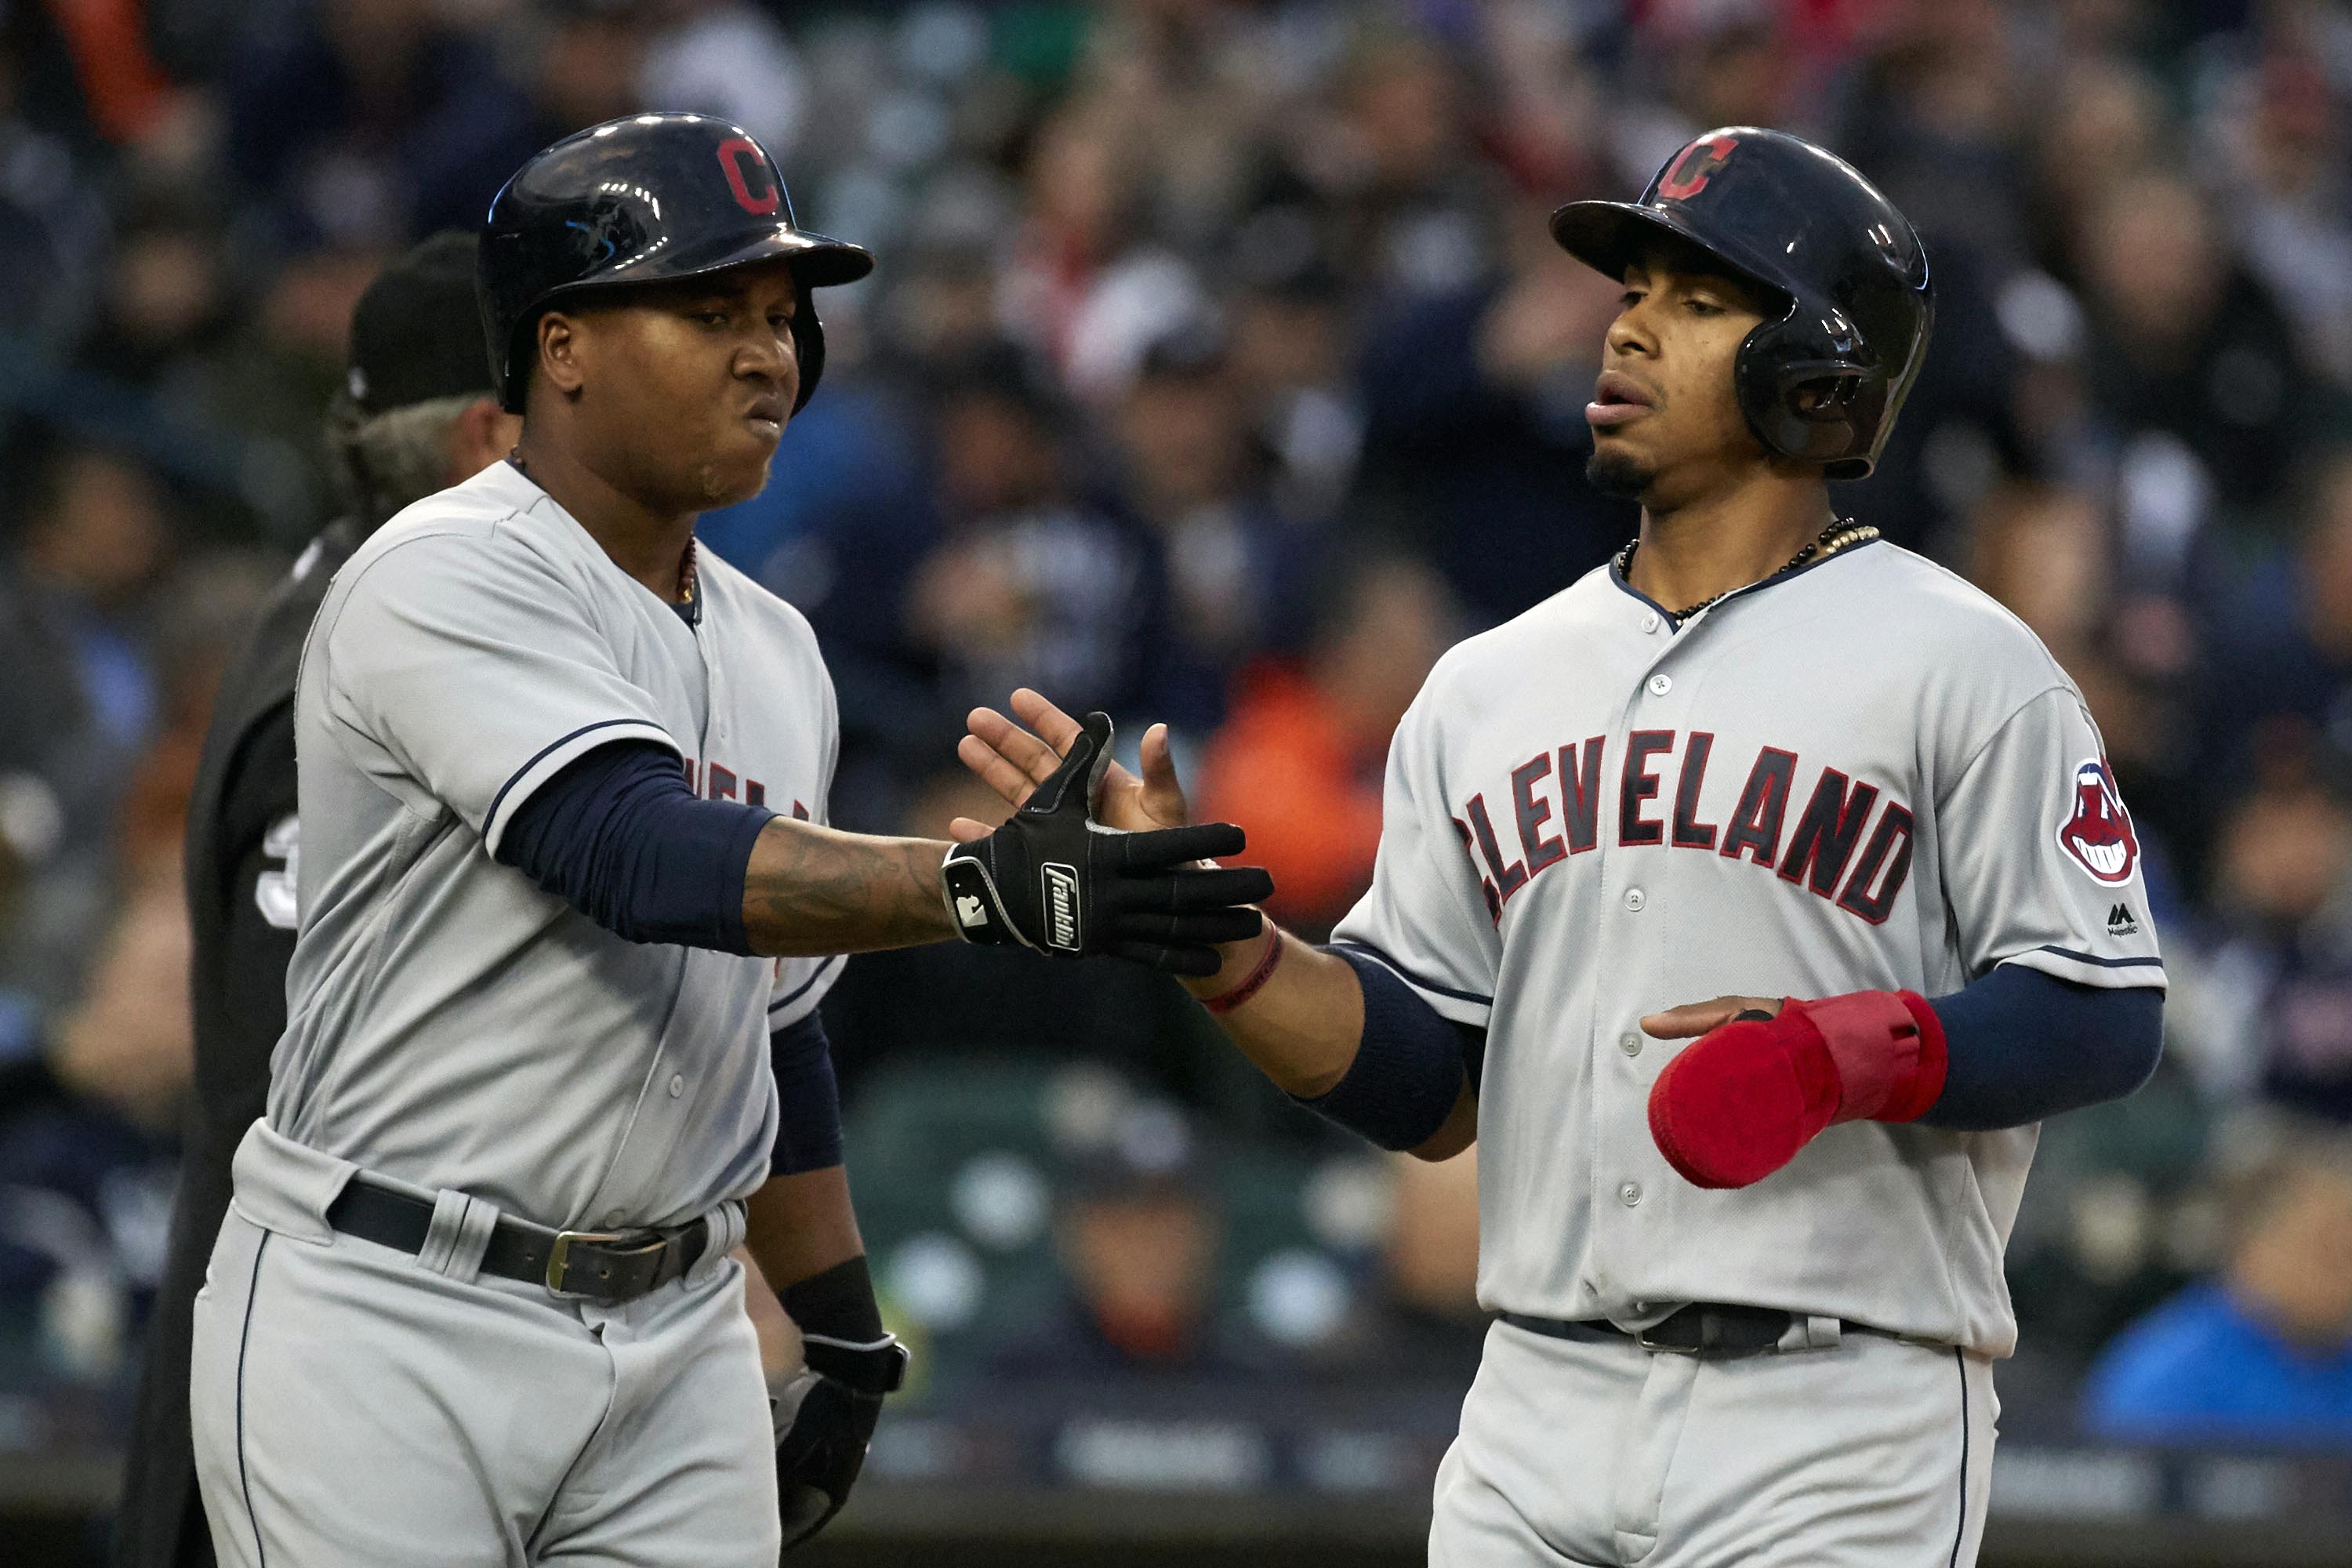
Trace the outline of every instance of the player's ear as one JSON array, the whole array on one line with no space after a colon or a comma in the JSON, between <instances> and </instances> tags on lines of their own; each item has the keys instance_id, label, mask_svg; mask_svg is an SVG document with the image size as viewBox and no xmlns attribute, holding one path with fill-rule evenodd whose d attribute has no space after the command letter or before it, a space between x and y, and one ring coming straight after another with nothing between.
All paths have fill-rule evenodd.
<instances>
[{"instance_id":1,"label":"player's ear","mask_svg":"<svg viewBox=\"0 0 2352 1568\"><path fill-rule=\"evenodd\" d=\"M584 342L579 321L557 310L542 313L537 325L538 374L555 391L567 397L576 396L584 382Z\"/></svg>"}]
</instances>

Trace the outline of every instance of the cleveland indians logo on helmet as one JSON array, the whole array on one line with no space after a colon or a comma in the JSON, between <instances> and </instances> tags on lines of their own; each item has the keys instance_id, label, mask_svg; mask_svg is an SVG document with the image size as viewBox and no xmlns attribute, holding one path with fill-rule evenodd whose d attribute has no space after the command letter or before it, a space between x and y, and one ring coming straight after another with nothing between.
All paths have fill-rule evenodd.
<instances>
[{"instance_id":1,"label":"cleveland indians logo on helmet","mask_svg":"<svg viewBox=\"0 0 2352 1568\"><path fill-rule=\"evenodd\" d=\"M2059 846L2097 882L2112 887L2130 880L2136 870L2140 851L2136 834L2105 762L2095 757L2078 763L2074 779L2074 801L2072 813L2057 830Z\"/></svg>"}]
</instances>

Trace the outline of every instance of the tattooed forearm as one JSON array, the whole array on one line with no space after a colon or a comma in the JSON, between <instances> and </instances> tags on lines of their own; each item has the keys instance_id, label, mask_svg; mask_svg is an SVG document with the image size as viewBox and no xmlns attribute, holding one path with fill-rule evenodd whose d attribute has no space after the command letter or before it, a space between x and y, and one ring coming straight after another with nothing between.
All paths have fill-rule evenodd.
<instances>
[{"instance_id":1,"label":"tattooed forearm","mask_svg":"<svg viewBox=\"0 0 2352 1568\"><path fill-rule=\"evenodd\" d=\"M810 955L877 950L944 940L953 934L943 901L939 868L949 847L943 842L851 834L778 816L761 832L749 864L743 902L746 931L754 951L770 955Z\"/></svg>"}]
</instances>

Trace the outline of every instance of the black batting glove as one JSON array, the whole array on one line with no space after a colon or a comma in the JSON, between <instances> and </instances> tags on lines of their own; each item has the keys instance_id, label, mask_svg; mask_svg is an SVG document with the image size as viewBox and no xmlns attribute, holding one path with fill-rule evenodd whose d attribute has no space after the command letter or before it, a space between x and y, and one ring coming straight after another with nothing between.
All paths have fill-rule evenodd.
<instances>
[{"instance_id":1,"label":"black batting glove","mask_svg":"<svg viewBox=\"0 0 2352 1568\"><path fill-rule=\"evenodd\" d=\"M771 1390L782 1546L786 1553L818 1532L843 1508L860 1472L887 1394L902 1385L909 1358L907 1350L891 1334L863 1343L803 1333L805 1367Z\"/></svg>"},{"instance_id":2,"label":"black batting glove","mask_svg":"<svg viewBox=\"0 0 2352 1568\"><path fill-rule=\"evenodd\" d=\"M1114 727L1107 713L1091 712L1060 766L993 835L950 849L942 868L949 910L960 935L978 944L1023 944L1063 958L1108 953L1179 974L1216 974L1221 962L1213 944L1248 939L1261 929L1262 916L1249 906L1272 895L1272 879L1261 868L1199 867L1193 862L1243 851L1246 838L1237 825L1206 824L1144 832L1111 830L1092 819L1091 807L1102 773L1108 765Z\"/></svg>"}]
</instances>

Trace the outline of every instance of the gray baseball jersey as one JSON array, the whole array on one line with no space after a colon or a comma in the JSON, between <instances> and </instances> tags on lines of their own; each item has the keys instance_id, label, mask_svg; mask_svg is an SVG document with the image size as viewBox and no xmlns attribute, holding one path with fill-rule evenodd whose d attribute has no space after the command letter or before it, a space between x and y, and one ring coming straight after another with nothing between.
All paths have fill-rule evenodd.
<instances>
[{"instance_id":1,"label":"gray baseball jersey","mask_svg":"<svg viewBox=\"0 0 2352 1568\"><path fill-rule=\"evenodd\" d=\"M1680 1046L1642 1034L1643 1015L1726 994L1817 996L1877 987L1946 995L2005 963L2103 987L2164 985L2132 828L2078 691L2029 629L1959 578L1896 546L1873 542L1732 595L1679 626L1608 566L1443 658L1398 730L1391 752L1375 884L1336 933L1390 965L1445 1016L1489 1029L1479 1111L1482 1304L1533 1315L1643 1324L1685 1301L1732 1301L1831 1316L2000 1356L2015 1342L2001 1258L2037 1137L2034 1127L1971 1135L1863 1121L1829 1128L1782 1171L1745 1190L1703 1191L1679 1179L1653 1145L1645 1113L1652 1082Z\"/></svg>"},{"instance_id":2,"label":"gray baseball jersey","mask_svg":"<svg viewBox=\"0 0 2352 1568\"><path fill-rule=\"evenodd\" d=\"M300 929L288 979L290 1023L274 1055L268 1123L300 1144L423 1187L458 1189L544 1225L611 1227L677 1223L753 1191L766 1175L777 1114L765 1034L813 1008L840 965L832 960L770 960L621 940L491 856L530 795L583 752L627 737L676 749L700 793L822 820L838 737L834 695L812 632L799 613L703 552L696 624L623 572L573 519L515 467L503 463L396 516L341 568L311 629L298 688L297 732L303 838L299 864Z\"/></svg>"}]
</instances>

